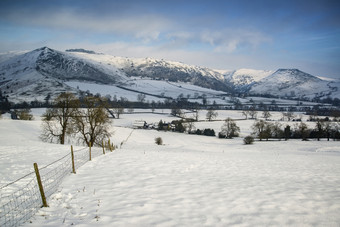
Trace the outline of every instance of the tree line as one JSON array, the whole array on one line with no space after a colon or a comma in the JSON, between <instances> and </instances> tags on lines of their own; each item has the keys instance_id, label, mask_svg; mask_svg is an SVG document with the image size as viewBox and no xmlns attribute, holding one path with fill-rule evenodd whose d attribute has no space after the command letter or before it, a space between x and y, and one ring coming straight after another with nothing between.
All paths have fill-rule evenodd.
<instances>
[{"instance_id":1,"label":"tree line","mask_svg":"<svg viewBox=\"0 0 340 227\"><path fill-rule=\"evenodd\" d=\"M284 126L279 122L275 122L273 123L262 120L258 120L253 124L252 129L253 130L252 135L256 136L260 141L265 140L272 138L279 139L279 140L284 139L286 140L291 139L301 139L305 141L309 139L317 139L318 141L322 138L327 138L328 142L331 138L334 140L340 140L340 123L336 122L326 121L322 119L316 119L314 128L309 128L307 124L303 122L296 123L292 126L288 125Z\"/></svg>"},{"instance_id":2,"label":"tree line","mask_svg":"<svg viewBox=\"0 0 340 227\"><path fill-rule=\"evenodd\" d=\"M325 137L328 141L331 139L336 140L340 140L340 121L331 121L327 118L316 118L311 122L315 123L314 127L309 127L306 123L301 121L297 122L292 125L284 125L278 121L272 122L261 119L259 120L255 120L251 127L252 131L250 135L246 137L246 141L253 141L254 137L260 140L260 141L272 139L284 140L295 139L300 139L304 141L311 139L321 140L320 139ZM216 136L214 129L196 129L194 123L196 120L193 118L183 118L180 120L175 120L170 123L159 122L157 130L173 131L176 132L200 135L212 136ZM225 138L229 139L240 136L240 128L232 118L226 118L221 128L221 130L218 134L218 138ZM269 117L268 113L264 112L262 117ZM208 111L207 115L209 115Z\"/></svg>"}]
</instances>

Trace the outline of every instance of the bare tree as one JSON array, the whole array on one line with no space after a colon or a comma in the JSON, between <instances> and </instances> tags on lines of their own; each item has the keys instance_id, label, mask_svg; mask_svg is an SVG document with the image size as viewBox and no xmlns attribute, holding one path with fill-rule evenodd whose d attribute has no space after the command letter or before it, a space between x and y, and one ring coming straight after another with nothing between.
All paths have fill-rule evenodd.
<instances>
[{"instance_id":1,"label":"bare tree","mask_svg":"<svg viewBox=\"0 0 340 227\"><path fill-rule=\"evenodd\" d=\"M327 139L327 141L329 141L331 136L332 129L332 125L331 122L327 121L325 121L324 124L324 129L325 135Z\"/></svg>"},{"instance_id":2,"label":"bare tree","mask_svg":"<svg viewBox=\"0 0 340 227\"><path fill-rule=\"evenodd\" d=\"M252 135L253 134L256 135L260 140L261 142L263 138L264 139L268 140L271 135L271 124L263 120L259 120L254 123L252 127L253 131Z\"/></svg>"},{"instance_id":3,"label":"bare tree","mask_svg":"<svg viewBox=\"0 0 340 227\"><path fill-rule=\"evenodd\" d=\"M137 101L140 102L144 102L146 97L146 95L141 93L137 95Z\"/></svg>"},{"instance_id":4,"label":"bare tree","mask_svg":"<svg viewBox=\"0 0 340 227\"><path fill-rule=\"evenodd\" d=\"M318 119L315 126L316 135L318 142L323 135L324 133L325 124L324 121L323 121L319 119Z\"/></svg>"},{"instance_id":5,"label":"bare tree","mask_svg":"<svg viewBox=\"0 0 340 227\"><path fill-rule=\"evenodd\" d=\"M208 121L212 121L210 120L215 119L218 115L217 111L213 110L214 109L209 109L206 115L206 119L207 117Z\"/></svg>"},{"instance_id":6,"label":"bare tree","mask_svg":"<svg viewBox=\"0 0 340 227\"><path fill-rule=\"evenodd\" d=\"M244 115L247 121L248 118L249 112L248 110L247 110L245 110L241 112L243 116Z\"/></svg>"},{"instance_id":7,"label":"bare tree","mask_svg":"<svg viewBox=\"0 0 340 227\"><path fill-rule=\"evenodd\" d=\"M176 116L180 116L182 114L182 110L181 109L177 107L173 107L171 110L171 115Z\"/></svg>"},{"instance_id":8,"label":"bare tree","mask_svg":"<svg viewBox=\"0 0 340 227\"><path fill-rule=\"evenodd\" d=\"M334 141L338 138L339 140L340 130L340 122L333 122L331 125L332 136L333 136Z\"/></svg>"},{"instance_id":9,"label":"bare tree","mask_svg":"<svg viewBox=\"0 0 340 227\"><path fill-rule=\"evenodd\" d=\"M303 141L306 141L307 140L310 133L310 131L306 123L302 122L300 122L300 124L294 127L296 128L295 130L299 135Z\"/></svg>"},{"instance_id":10,"label":"bare tree","mask_svg":"<svg viewBox=\"0 0 340 227\"><path fill-rule=\"evenodd\" d=\"M266 110L264 112L263 110L262 117L266 119L264 120L267 120L272 116L270 112Z\"/></svg>"},{"instance_id":11,"label":"bare tree","mask_svg":"<svg viewBox=\"0 0 340 227\"><path fill-rule=\"evenodd\" d=\"M193 121L188 121L190 122L187 122L185 126L189 134L194 130L195 130L195 125Z\"/></svg>"},{"instance_id":12,"label":"bare tree","mask_svg":"<svg viewBox=\"0 0 340 227\"><path fill-rule=\"evenodd\" d=\"M197 108L195 109L194 110L194 115L195 121L198 121L199 119L199 114L200 110Z\"/></svg>"},{"instance_id":13,"label":"bare tree","mask_svg":"<svg viewBox=\"0 0 340 227\"><path fill-rule=\"evenodd\" d=\"M272 124L271 125L271 133L272 137L276 138L280 140L284 137L284 132L282 128L282 124L278 123L280 122L276 122Z\"/></svg>"},{"instance_id":14,"label":"bare tree","mask_svg":"<svg viewBox=\"0 0 340 227\"><path fill-rule=\"evenodd\" d=\"M73 126L71 126L72 122L72 118L75 114L79 105L79 100L71 93L62 93L54 100L52 108L48 108L44 114L43 113L42 130L41 139L44 141L54 142L52 141L57 140L58 143L63 144L65 143L65 138L67 134L71 134Z\"/></svg>"},{"instance_id":15,"label":"bare tree","mask_svg":"<svg viewBox=\"0 0 340 227\"><path fill-rule=\"evenodd\" d=\"M89 146L93 146L95 144L100 145L103 140L111 136L109 131L109 127L111 122L105 107L107 104L97 97L85 97L83 105L84 103L85 108L77 110L77 114L74 118L74 125L76 132L80 134L80 140Z\"/></svg>"},{"instance_id":16,"label":"bare tree","mask_svg":"<svg viewBox=\"0 0 340 227\"><path fill-rule=\"evenodd\" d=\"M295 116L293 112L291 112L287 111L289 112L284 112L282 113L283 119L283 121L286 117L287 119L287 121L291 121Z\"/></svg>"},{"instance_id":17,"label":"bare tree","mask_svg":"<svg viewBox=\"0 0 340 227\"><path fill-rule=\"evenodd\" d=\"M221 134L227 138L237 137L239 135L240 129L236 124L234 120L230 118L227 118L221 128L220 136Z\"/></svg>"},{"instance_id":18,"label":"bare tree","mask_svg":"<svg viewBox=\"0 0 340 227\"><path fill-rule=\"evenodd\" d=\"M250 111L249 109L249 114L251 118L252 119L256 119L257 115L257 112L254 107L251 107Z\"/></svg>"},{"instance_id":19,"label":"bare tree","mask_svg":"<svg viewBox=\"0 0 340 227\"><path fill-rule=\"evenodd\" d=\"M122 107L116 107L115 109L114 107L114 112L119 120L120 116L120 115L124 113L124 108Z\"/></svg>"}]
</instances>

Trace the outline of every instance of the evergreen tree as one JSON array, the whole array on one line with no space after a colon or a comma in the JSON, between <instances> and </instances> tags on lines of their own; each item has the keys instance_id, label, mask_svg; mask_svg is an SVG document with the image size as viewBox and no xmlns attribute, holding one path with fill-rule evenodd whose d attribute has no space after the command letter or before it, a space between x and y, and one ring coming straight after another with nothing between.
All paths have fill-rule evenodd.
<instances>
[{"instance_id":1,"label":"evergreen tree","mask_svg":"<svg viewBox=\"0 0 340 227\"><path fill-rule=\"evenodd\" d=\"M284 130L284 134L286 142L290 137L291 135L291 130L289 125L286 125L285 129Z\"/></svg>"}]
</instances>

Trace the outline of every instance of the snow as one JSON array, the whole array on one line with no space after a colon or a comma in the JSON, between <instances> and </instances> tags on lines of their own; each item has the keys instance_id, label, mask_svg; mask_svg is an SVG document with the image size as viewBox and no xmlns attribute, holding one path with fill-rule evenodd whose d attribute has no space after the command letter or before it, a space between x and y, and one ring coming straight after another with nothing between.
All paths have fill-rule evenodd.
<instances>
[{"instance_id":1,"label":"snow","mask_svg":"<svg viewBox=\"0 0 340 227\"><path fill-rule=\"evenodd\" d=\"M74 88L78 88L83 91L90 91L93 95L98 93L102 96L110 95L112 97L116 96L118 100L121 97L127 98L130 101L137 101L138 94L143 93L150 94L145 96L145 101L153 101L157 102L159 101L164 102L166 97L170 97L174 99L178 98L179 94L183 94L183 99L188 97L193 98L197 95L198 96L206 95L208 98L213 97L219 95L226 94L223 92L217 91L185 83L177 83L147 79L134 79L129 81L129 83L119 87L115 85L106 85L84 82L80 82L76 81L64 82L69 86ZM130 90L126 90L121 87L129 89ZM163 96L164 98L159 98Z\"/></svg>"},{"instance_id":2,"label":"snow","mask_svg":"<svg viewBox=\"0 0 340 227\"><path fill-rule=\"evenodd\" d=\"M238 69L240 70L230 71L225 71L224 74L227 80L231 82L237 88L242 89L242 87L246 87L267 77L271 75L275 71L265 70L243 69ZM219 71L222 72L224 71Z\"/></svg>"},{"instance_id":3,"label":"snow","mask_svg":"<svg viewBox=\"0 0 340 227\"><path fill-rule=\"evenodd\" d=\"M252 77L253 81L257 82L258 81L264 78L269 76L275 72L273 71L267 70L263 70L245 69L238 69L240 70L236 70L233 75L235 81L236 80L239 78L240 78L245 75L250 75Z\"/></svg>"},{"instance_id":4,"label":"snow","mask_svg":"<svg viewBox=\"0 0 340 227\"><path fill-rule=\"evenodd\" d=\"M57 51L44 47L28 52L12 52L0 54L0 87L3 93L7 95L10 102L16 103L20 102L43 101L48 96L54 97L61 92L70 91L75 93L77 89L72 89L65 84L70 84L73 88L80 81L79 89L85 88L93 93L97 93L126 98L131 101L136 101L137 96L141 91L152 95L146 97L146 101L165 101L160 97L154 97L162 94L166 97L176 98L182 93L186 99L190 94L190 100L196 103L197 99L192 100L193 96L207 94L210 103L226 104L226 100L213 97L224 93L184 83L170 83L165 80L175 81L180 80L211 88L229 90L229 87L233 87L241 93L250 91L251 94L270 94L275 96L296 98L301 97L311 99L315 97L324 98L329 96L333 98L340 98L339 81L321 80L321 79L295 69L280 69L275 72L268 70L240 69L232 71L228 70L215 70L197 66L187 65L183 63L149 58L130 58L113 56L102 54L89 54L85 53ZM57 58L63 62L60 67L54 64ZM123 91L116 86L129 88L135 91ZM151 78L164 80L162 81L151 80ZM105 83L101 88L99 83ZM98 83L91 86L94 82Z\"/></svg>"},{"instance_id":5,"label":"snow","mask_svg":"<svg viewBox=\"0 0 340 227\"><path fill-rule=\"evenodd\" d=\"M262 79L258 83L251 87L250 92L252 94L269 94L282 97L286 96L299 97L306 97L311 99L315 97L327 97L325 96L338 97L339 94L337 86L335 82L326 81L308 74L296 69L280 69L269 76ZM334 89L331 88L333 84L334 85Z\"/></svg>"},{"instance_id":6,"label":"snow","mask_svg":"<svg viewBox=\"0 0 340 227\"><path fill-rule=\"evenodd\" d=\"M149 111L145 113L123 114L120 119L115 119L112 126L115 132L111 139L116 145L124 141L122 146L114 152L96 158L79 168L75 174L66 177L57 191L48 200L49 207L43 208L23 226L115 226L340 226L340 149L337 141L302 141L298 140L257 142L252 145L243 145L242 138L225 139L152 130L132 129L133 121L144 120L148 122L169 121L177 118L167 115L170 110L158 110L164 114L154 114ZM31 171L33 162L49 163L69 152L69 145L62 145L43 143L39 139L42 109L33 110L35 121L13 121L4 116L0 121L0 165L7 168L0 168L1 182L15 179L19 176ZM235 119L243 119L241 111L219 111L218 121L210 122L203 121L195 124L197 128L209 127L218 131L223 124L222 120L229 116ZM249 134L252 120L238 120L237 124L241 126L241 137ZM155 137L162 137L164 145L156 145L154 141ZM200 111L200 119L204 120L206 111ZM274 114L273 119L279 118L279 113Z\"/></svg>"}]
</instances>

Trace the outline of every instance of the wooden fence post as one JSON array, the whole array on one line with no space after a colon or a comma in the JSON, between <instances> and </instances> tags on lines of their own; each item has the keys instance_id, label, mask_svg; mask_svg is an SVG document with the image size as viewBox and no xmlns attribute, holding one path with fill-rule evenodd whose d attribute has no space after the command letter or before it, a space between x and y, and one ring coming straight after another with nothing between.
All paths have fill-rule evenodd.
<instances>
[{"instance_id":1,"label":"wooden fence post","mask_svg":"<svg viewBox=\"0 0 340 227\"><path fill-rule=\"evenodd\" d=\"M45 194L43 188L43 186L41 180L39 171L37 163L34 163L34 167L36 175L39 188L42 200L43 206L41 207L48 207L46 200Z\"/></svg>"},{"instance_id":2,"label":"wooden fence post","mask_svg":"<svg viewBox=\"0 0 340 227\"><path fill-rule=\"evenodd\" d=\"M76 174L75 167L74 158L74 154L73 147L71 144L71 151L72 165L72 173Z\"/></svg>"},{"instance_id":3,"label":"wooden fence post","mask_svg":"<svg viewBox=\"0 0 340 227\"><path fill-rule=\"evenodd\" d=\"M110 138L108 142L111 153L114 147L113 146L113 144L111 144L111 141Z\"/></svg>"},{"instance_id":4,"label":"wooden fence post","mask_svg":"<svg viewBox=\"0 0 340 227\"><path fill-rule=\"evenodd\" d=\"M105 156L105 150L104 141L102 139L102 145L103 153Z\"/></svg>"},{"instance_id":5,"label":"wooden fence post","mask_svg":"<svg viewBox=\"0 0 340 227\"><path fill-rule=\"evenodd\" d=\"M91 146L92 146L91 142L89 142L89 161L91 161Z\"/></svg>"}]
</instances>

